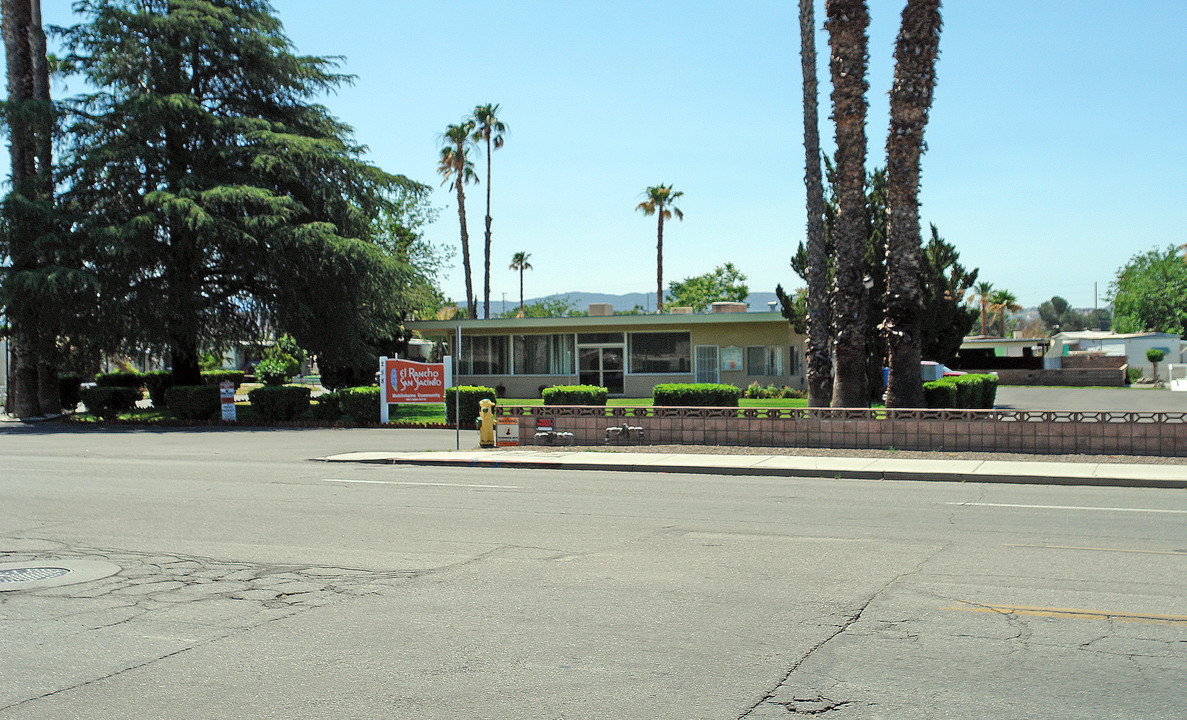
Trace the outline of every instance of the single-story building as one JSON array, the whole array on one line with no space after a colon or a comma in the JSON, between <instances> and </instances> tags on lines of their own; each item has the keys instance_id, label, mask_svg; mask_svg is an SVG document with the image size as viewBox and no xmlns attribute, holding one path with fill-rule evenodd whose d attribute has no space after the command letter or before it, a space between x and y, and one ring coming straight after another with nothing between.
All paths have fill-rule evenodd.
<instances>
[{"instance_id":1,"label":"single-story building","mask_svg":"<svg viewBox=\"0 0 1187 720\"><path fill-rule=\"evenodd\" d=\"M1106 355L1126 357L1129 368L1141 368L1145 377L1153 377L1153 368L1145 353L1151 349L1161 349L1166 354L1163 363L1182 363L1187 344L1176 334L1156 332L1118 334L1110 332L1085 330L1055 333L1051 338L1051 346L1047 354L1048 359L1061 358L1072 352L1085 351Z\"/></svg>"},{"instance_id":2,"label":"single-story building","mask_svg":"<svg viewBox=\"0 0 1187 720\"><path fill-rule=\"evenodd\" d=\"M414 321L406 327L426 339L444 343L442 354L454 356L455 383L492 386L508 398L536 398L542 389L554 385L584 384L606 387L612 397L650 397L655 384L701 382L734 384L742 389L753 383L804 389L804 336L795 333L780 312L748 312L740 311L703 314L597 315L576 317ZM461 348L452 347L458 327L461 331Z\"/></svg>"}]
</instances>

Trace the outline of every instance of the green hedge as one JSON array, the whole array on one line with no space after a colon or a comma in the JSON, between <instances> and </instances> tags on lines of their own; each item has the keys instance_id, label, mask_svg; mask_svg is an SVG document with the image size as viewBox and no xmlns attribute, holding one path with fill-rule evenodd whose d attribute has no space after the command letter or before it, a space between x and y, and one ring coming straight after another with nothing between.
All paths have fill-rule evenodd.
<instances>
[{"instance_id":1,"label":"green hedge","mask_svg":"<svg viewBox=\"0 0 1187 720\"><path fill-rule=\"evenodd\" d=\"M312 406L312 413L316 419L330 421L336 421L340 419L342 412L338 391L334 391L324 393L317 397Z\"/></svg>"},{"instance_id":2,"label":"green hedge","mask_svg":"<svg viewBox=\"0 0 1187 720\"><path fill-rule=\"evenodd\" d=\"M81 399L90 414L106 418L111 418L121 412L127 412L134 408L137 401L141 399L142 394L139 387L106 386L100 387L83 388L80 392Z\"/></svg>"},{"instance_id":3,"label":"green hedge","mask_svg":"<svg viewBox=\"0 0 1187 720\"><path fill-rule=\"evenodd\" d=\"M985 374L981 376L983 380L982 395L982 403L981 407L992 410L995 406L997 389L999 384L999 376L991 374Z\"/></svg>"},{"instance_id":4,"label":"green hedge","mask_svg":"<svg viewBox=\"0 0 1187 720\"><path fill-rule=\"evenodd\" d=\"M73 412L81 401L81 384L82 380L80 375L71 373L62 373L58 375L59 381L59 394L62 407L69 412Z\"/></svg>"},{"instance_id":5,"label":"green hedge","mask_svg":"<svg viewBox=\"0 0 1187 720\"><path fill-rule=\"evenodd\" d=\"M453 423L455 418L455 404L460 395L460 418L459 423L462 428L470 428L479 416L480 409L479 402L485 398L497 403L496 391L492 388L480 386L461 386L446 389L446 419L447 423Z\"/></svg>"},{"instance_id":6,"label":"green hedge","mask_svg":"<svg viewBox=\"0 0 1187 720\"><path fill-rule=\"evenodd\" d=\"M741 391L737 386L722 384L678 384L673 383L656 385L653 390L653 406L737 407Z\"/></svg>"},{"instance_id":7,"label":"green hedge","mask_svg":"<svg viewBox=\"0 0 1187 720\"><path fill-rule=\"evenodd\" d=\"M930 408L951 408L956 406L957 394L956 385L948 379L934 381L923 384L925 407Z\"/></svg>"},{"instance_id":8,"label":"green hedge","mask_svg":"<svg viewBox=\"0 0 1187 720\"><path fill-rule=\"evenodd\" d=\"M956 407L960 409L975 409L982 407L983 387L982 375L967 374L952 378L957 390Z\"/></svg>"},{"instance_id":9,"label":"green hedge","mask_svg":"<svg viewBox=\"0 0 1187 720\"><path fill-rule=\"evenodd\" d=\"M341 414L349 416L355 423L378 423L380 418L380 388L375 386L360 386L337 391Z\"/></svg>"},{"instance_id":10,"label":"green hedge","mask_svg":"<svg viewBox=\"0 0 1187 720\"><path fill-rule=\"evenodd\" d=\"M201 376L204 384L218 386L222 381L229 380L234 381L236 390L243 384L244 372L236 370L213 370L211 371L202 371Z\"/></svg>"},{"instance_id":11,"label":"green hedge","mask_svg":"<svg viewBox=\"0 0 1187 720\"><path fill-rule=\"evenodd\" d=\"M143 388L145 381L145 374L133 371L121 372L100 373L96 375L95 382L98 387L120 387Z\"/></svg>"},{"instance_id":12,"label":"green hedge","mask_svg":"<svg viewBox=\"0 0 1187 720\"><path fill-rule=\"evenodd\" d=\"M197 420L210 420L215 419L221 415L221 401L219 387L210 385L199 385L195 386L172 386L163 391L163 405L171 413L180 419Z\"/></svg>"},{"instance_id":13,"label":"green hedge","mask_svg":"<svg viewBox=\"0 0 1187 720\"><path fill-rule=\"evenodd\" d=\"M248 395L252 407L260 418L266 421L277 421L292 420L302 415L310 406L310 388L298 386L284 385L282 386L266 386L254 389Z\"/></svg>"},{"instance_id":14,"label":"green hedge","mask_svg":"<svg viewBox=\"0 0 1187 720\"><path fill-rule=\"evenodd\" d=\"M155 408L163 408L167 406L166 394L167 390L175 385L172 371L163 370L161 371L152 371L143 374L143 383Z\"/></svg>"},{"instance_id":15,"label":"green hedge","mask_svg":"<svg viewBox=\"0 0 1187 720\"><path fill-rule=\"evenodd\" d=\"M542 390L542 397L545 405L605 406L607 401L608 388L589 385L571 385L569 386L553 386Z\"/></svg>"}]
</instances>

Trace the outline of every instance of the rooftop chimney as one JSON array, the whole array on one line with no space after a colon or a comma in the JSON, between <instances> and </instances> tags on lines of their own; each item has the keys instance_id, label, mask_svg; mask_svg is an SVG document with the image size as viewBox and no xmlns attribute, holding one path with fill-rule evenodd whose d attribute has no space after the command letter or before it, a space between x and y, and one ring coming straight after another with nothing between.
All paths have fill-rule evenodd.
<instances>
[{"instance_id":1,"label":"rooftop chimney","mask_svg":"<svg viewBox=\"0 0 1187 720\"><path fill-rule=\"evenodd\" d=\"M746 303L738 302L715 302L710 304L711 313L746 313L748 307Z\"/></svg>"}]
</instances>

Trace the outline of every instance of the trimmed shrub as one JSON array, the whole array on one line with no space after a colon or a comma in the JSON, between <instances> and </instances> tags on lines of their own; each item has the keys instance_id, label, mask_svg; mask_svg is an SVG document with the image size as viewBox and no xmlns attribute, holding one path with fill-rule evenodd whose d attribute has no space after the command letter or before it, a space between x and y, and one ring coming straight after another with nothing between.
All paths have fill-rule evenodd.
<instances>
[{"instance_id":1,"label":"trimmed shrub","mask_svg":"<svg viewBox=\"0 0 1187 720\"><path fill-rule=\"evenodd\" d=\"M375 386L360 386L337 391L341 414L349 416L355 423L378 423L380 418L380 388Z\"/></svg>"},{"instance_id":2,"label":"trimmed shrub","mask_svg":"<svg viewBox=\"0 0 1187 720\"><path fill-rule=\"evenodd\" d=\"M480 409L479 402L485 398L497 403L496 391L492 388L480 386L460 386L446 389L446 421L452 424L455 418L455 404L460 396L460 425L464 428L470 427L479 416Z\"/></svg>"},{"instance_id":3,"label":"trimmed shrub","mask_svg":"<svg viewBox=\"0 0 1187 720\"><path fill-rule=\"evenodd\" d=\"M62 406L66 410L70 412L74 411L81 400L80 392L82 379L80 375L71 373L62 373L58 375L59 383L59 394Z\"/></svg>"},{"instance_id":4,"label":"trimmed shrub","mask_svg":"<svg viewBox=\"0 0 1187 720\"><path fill-rule=\"evenodd\" d=\"M952 379L956 387L956 407L960 409L973 409L981 407L983 382L980 375L974 374L967 374Z\"/></svg>"},{"instance_id":5,"label":"trimmed shrub","mask_svg":"<svg viewBox=\"0 0 1187 720\"><path fill-rule=\"evenodd\" d=\"M926 408L951 408L956 406L957 394L956 385L951 380L944 379L925 383L923 387L925 404Z\"/></svg>"},{"instance_id":6,"label":"trimmed shrub","mask_svg":"<svg viewBox=\"0 0 1187 720\"><path fill-rule=\"evenodd\" d=\"M81 400L91 414L107 419L114 417L119 413L133 410L136 402L141 399L142 393L139 387L108 386L83 388L80 392Z\"/></svg>"},{"instance_id":7,"label":"trimmed shrub","mask_svg":"<svg viewBox=\"0 0 1187 720\"><path fill-rule=\"evenodd\" d=\"M266 386L254 389L248 394L251 405L260 418L266 421L282 421L295 419L309 409L310 403L310 389L305 386Z\"/></svg>"},{"instance_id":8,"label":"trimmed shrub","mask_svg":"<svg viewBox=\"0 0 1187 720\"><path fill-rule=\"evenodd\" d=\"M234 382L236 390L242 385L245 373L237 370L212 370L210 371L202 371L201 376L204 384L217 386L226 379Z\"/></svg>"},{"instance_id":9,"label":"trimmed shrub","mask_svg":"<svg viewBox=\"0 0 1187 720\"><path fill-rule=\"evenodd\" d=\"M1143 376L1143 372L1142 368L1135 368L1131 367L1127 369L1127 382L1131 384L1136 381L1141 379Z\"/></svg>"},{"instance_id":10,"label":"trimmed shrub","mask_svg":"<svg viewBox=\"0 0 1187 720\"><path fill-rule=\"evenodd\" d=\"M681 384L672 383L656 385L653 390L653 406L737 407L741 390L734 385L704 383L698 384Z\"/></svg>"},{"instance_id":11,"label":"trimmed shrub","mask_svg":"<svg viewBox=\"0 0 1187 720\"><path fill-rule=\"evenodd\" d=\"M269 357L258 363L255 369L255 374L266 386L282 386L298 373L300 368L299 364L295 359L288 356Z\"/></svg>"},{"instance_id":12,"label":"trimmed shrub","mask_svg":"<svg viewBox=\"0 0 1187 720\"><path fill-rule=\"evenodd\" d=\"M145 382L145 374L133 371L120 372L100 373L96 375L95 382L98 387L119 387L142 388Z\"/></svg>"},{"instance_id":13,"label":"trimmed shrub","mask_svg":"<svg viewBox=\"0 0 1187 720\"><path fill-rule=\"evenodd\" d=\"M982 393L982 407L989 409L995 408L996 394L999 383L999 376L992 374L985 374L981 376L983 380Z\"/></svg>"},{"instance_id":14,"label":"trimmed shrub","mask_svg":"<svg viewBox=\"0 0 1187 720\"><path fill-rule=\"evenodd\" d=\"M163 404L172 414L181 419L192 420L211 420L221 415L221 399L218 387L209 385L198 385L196 386L171 386L164 390L163 397Z\"/></svg>"},{"instance_id":15,"label":"trimmed shrub","mask_svg":"<svg viewBox=\"0 0 1187 720\"><path fill-rule=\"evenodd\" d=\"M804 399L806 395L805 391L798 390L785 386L782 390L781 397L785 399Z\"/></svg>"},{"instance_id":16,"label":"trimmed shrub","mask_svg":"<svg viewBox=\"0 0 1187 720\"><path fill-rule=\"evenodd\" d=\"M166 393L169 388L173 387L174 383L173 375L171 371L152 371L144 374L143 381L145 387L148 391L150 399L156 408L163 408L167 406Z\"/></svg>"},{"instance_id":17,"label":"trimmed shrub","mask_svg":"<svg viewBox=\"0 0 1187 720\"><path fill-rule=\"evenodd\" d=\"M342 413L338 391L330 391L322 394L313 400L312 411L314 417L320 420L332 421L336 421L340 419Z\"/></svg>"},{"instance_id":18,"label":"trimmed shrub","mask_svg":"<svg viewBox=\"0 0 1187 720\"><path fill-rule=\"evenodd\" d=\"M542 390L542 397L545 405L605 406L607 401L608 388L589 385L572 385L570 386L553 386Z\"/></svg>"}]
</instances>

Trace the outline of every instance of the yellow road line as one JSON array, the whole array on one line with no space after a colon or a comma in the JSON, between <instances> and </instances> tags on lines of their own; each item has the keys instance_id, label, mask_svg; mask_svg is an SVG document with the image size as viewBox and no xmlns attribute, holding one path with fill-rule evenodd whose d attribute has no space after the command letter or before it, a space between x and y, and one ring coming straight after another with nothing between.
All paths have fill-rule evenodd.
<instances>
[{"instance_id":1,"label":"yellow road line","mask_svg":"<svg viewBox=\"0 0 1187 720\"><path fill-rule=\"evenodd\" d=\"M1057 546L1025 544L1006 544L1005 547L1034 548L1074 550L1127 553L1147 554L1187 556L1187 551L1164 551L1142 550L1110 548L1070 546Z\"/></svg>"},{"instance_id":2,"label":"yellow road line","mask_svg":"<svg viewBox=\"0 0 1187 720\"><path fill-rule=\"evenodd\" d=\"M980 605L962 602L962 606L946 607L940 609L971 612L1009 614L1043 617L1074 619L1114 620L1125 622L1130 622L1156 624L1187 625L1187 616L1176 615L1144 614L1065 608L1059 608L1001 605Z\"/></svg>"}]
</instances>

